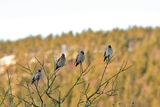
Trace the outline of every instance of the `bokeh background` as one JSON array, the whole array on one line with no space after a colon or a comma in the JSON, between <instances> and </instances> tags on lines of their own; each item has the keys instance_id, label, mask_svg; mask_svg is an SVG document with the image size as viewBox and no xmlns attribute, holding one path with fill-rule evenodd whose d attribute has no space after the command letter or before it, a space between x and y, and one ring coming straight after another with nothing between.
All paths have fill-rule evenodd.
<instances>
[{"instance_id":1,"label":"bokeh background","mask_svg":"<svg viewBox=\"0 0 160 107\"><path fill-rule=\"evenodd\" d=\"M86 58L82 66L86 67L90 62L93 68L84 78L86 84L80 85L73 90L63 105L65 107L75 107L79 100L82 93L81 93L87 85L87 83L91 83L90 92L91 94L96 88L99 81L99 77L102 73L105 66L105 62L103 62L103 57L104 51L109 44L111 45L115 54L115 60L109 65L105 74L106 79L115 74L119 69L124 60L128 60L128 65L134 64L135 65L125 72L118 76L117 83L118 87L123 87L123 90L117 92L117 96L103 96L97 99L94 106L101 107L112 107L112 104L124 106L130 107L131 103L134 102L136 107L158 107L160 104L160 80L159 76L160 62L160 18L160 8L158 5L159 1L154 0L150 1L139 0L130 1L124 0L120 1L116 0L109 1L97 0L79 1L67 0L69 1L61 0L44 0L36 0L32 1L30 0L23 2L19 0L11 1L3 1L0 5L0 83L2 88L7 89L8 85L6 71L8 70L11 75L11 83L13 94L16 95L25 96L27 92L24 88L18 85L17 79L25 83L24 80L31 81L31 75L27 74L19 64L23 65L27 67L26 63L28 63L33 71L34 73L35 59L35 55L41 62L44 57L45 68L47 72L53 72L55 59L60 57L61 53L65 53L67 59L66 66L60 69L58 77L54 85L54 87L61 85L60 89L62 96L72 85L79 74L79 67L74 67L74 62L79 50L84 50ZM44 96L45 101L48 105L52 105L52 101L47 100L47 96ZM5 102L9 106L10 100L8 96ZM43 87L43 78L39 86ZM51 95L57 97L57 91ZM2 89L0 95L3 97L4 93ZM37 103L39 99L35 96ZM24 106L23 103L18 106Z\"/></svg>"}]
</instances>

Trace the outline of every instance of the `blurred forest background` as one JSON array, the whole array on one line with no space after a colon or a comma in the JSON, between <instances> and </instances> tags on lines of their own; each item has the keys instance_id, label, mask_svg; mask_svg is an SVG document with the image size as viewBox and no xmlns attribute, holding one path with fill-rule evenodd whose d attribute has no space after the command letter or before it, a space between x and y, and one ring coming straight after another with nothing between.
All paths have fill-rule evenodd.
<instances>
[{"instance_id":1,"label":"blurred forest background","mask_svg":"<svg viewBox=\"0 0 160 107\"><path fill-rule=\"evenodd\" d=\"M60 35L53 35L51 34L44 38L40 35L29 36L26 38L14 41L0 41L0 81L1 87L5 88L8 87L7 77L6 73L7 69L11 75L12 74L11 82L13 94L17 94L21 96L25 96L25 90L21 87L16 84L18 84L17 79L21 81L27 80L30 82L32 77L26 73L22 67L18 65L20 64L26 66L26 63L29 63L32 67L32 71L36 62L35 57L42 61L44 56L44 62L45 68L47 72L53 72L54 66L54 60L60 57L61 53L65 53L67 59L66 66L60 69L57 79L53 86L56 87L60 84L60 90L62 95L71 87L79 73L79 67L75 67L74 63L76 56L80 50L84 50L86 57L82 67L86 67L89 62L93 68L85 77L84 79L87 83L91 83L91 89L88 91L92 92L96 88L98 81L99 75L101 75L103 71L105 64L103 61L103 55L106 48L110 43L114 51L115 55L114 54L115 60L109 65L105 74L106 78L109 78L117 72L124 60L128 59L128 64L132 64L135 63L134 66L129 69L125 72L118 76L117 83L118 87L123 87L123 90L117 92L117 95L113 96L102 96L96 101L95 106L100 107L112 107L112 104L118 105L120 102L122 107L125 105L128 107L133 102L135 103L135 107L158 107L160 104L160 71L159 73L160 65L160 28L154 28L148 27L144 28L135 26L127 29L127 30L118 29L114 29L111 31L99 31L95 32L90 29L74 35L72 32L64 33ZM83 90L86 86L84 84L76 87L69 96L65 102L62 107L75 107L79 100ZM52 104L53 103L49 100L44 101L48 104ZM57 96L56 91L52 96ZM1 96L3 95L3 91L1 91ZM19 104L23 107L25 104ZM44 81L42 79L40 82Z\"/></svg>"}]
</instances>

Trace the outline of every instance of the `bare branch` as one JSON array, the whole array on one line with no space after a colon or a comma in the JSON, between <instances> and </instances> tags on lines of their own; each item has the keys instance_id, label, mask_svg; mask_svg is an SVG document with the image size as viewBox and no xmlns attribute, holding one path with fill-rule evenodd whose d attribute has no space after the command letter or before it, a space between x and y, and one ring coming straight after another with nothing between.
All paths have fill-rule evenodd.
<instances>
[{"instance_id":1,"label":"bare branch","mask_svg":"<svg viewBox=\"0 0 160 107\"><path fill-rule=\"evenodd\" d=\"M86 97L86 101L84 107L88 107L92 105L97 98L104 94L107 95L111 96L115 96L116 95L115 91L116 92L124 88L117 88L117 85L115 83L117 79L119 74L133 66L133 64L127 67L128 60L123 62L118 72L114 75L108 79L103 82L104 75L108 65L110 63L110 59L109 58L106 62L106 65L104 69L101 77L100 82L96 90L89 96L87 95L88 93L87 94L88 88L89 87L88 85L84 93L84 94ZM107 92L105 92L105 90L110 80L112 80L112 85L111 90L110 90ZM103 87L102 91L101 88L101 87ZM108 94L109 93L111 94Z\"/></svg>"},{"instance_id":2,"label":"bare branch","mask_svg":"<svg viewBox=\"0 0 160 107\"><path fill-rule=\"evenodd\" d=\"M37 94L41 102L41 105L43 105L43 100L41 95L40 94L38 87L38 85L34 84L34 85L36 89ZM37 81L37 83L38 83L38 82Z\"/></svg>"},{"instance_id":3,"label":"bare branch","mask_svg":"<svg viewBox=\"0 0 160 107\"><path fill-rule=\"evenodd\" d=\"M1 103L0 101L0 106L2 106L3 105L6 98L9 92L9 90L8 88L4 95L4 98L3 96ZM2 96L1 95L1 97L2 97Z\"/></svg>"},{"instance_id":4,"label":"bare branch","mask_svg":"<svg viewBox=\"0 0 160 107\"><path fill-rule=\"evenodd\" d=\"M83 69L82 64L80 64L80 72L81 70L80 74L77 78L77 79L73 85L68 91L65 95L61 100L61 103L63 103L68 96L76 85L78 85L79 80L80 80L84 73L86 73L87 69L89 68L90 64L88 64L88 65L83 72Z\"/></svg>"}]
</instances>

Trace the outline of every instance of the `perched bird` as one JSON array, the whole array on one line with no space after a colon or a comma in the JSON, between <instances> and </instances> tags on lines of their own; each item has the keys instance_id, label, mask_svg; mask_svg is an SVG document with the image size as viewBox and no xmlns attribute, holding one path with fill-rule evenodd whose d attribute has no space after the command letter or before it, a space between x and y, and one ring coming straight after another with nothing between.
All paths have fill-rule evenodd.
<instances>
[{"instance_id":1,"label":"perched bird","mask_svg":"<svg viewBox=\"0 0 160 107\"><path fill-rule=\"evenodd\" d=\"M56 70L61 67L64 66L66 61L65 54L62 54L60 58L57 60L55 70Z\"/></svg>"},{"instance_id":2,"label":"perched bird","mask_svg":"<svg viewBox=\"0 0 160 107\"><path fill-rule=\"evenodd\" d=\"M37 80L37 82L41 79L42 75L42 71L41 73L42 70L41 69L37 69L39 70L33 74L31 85L32 84Z\"/></svg>"},{"instance_id":3,"label":"perched bird","mask_svg":"<svg viewBox=\"0 0 160 107\"><path fill-rule=\"evenodd\" d=\"M105 51L104 54L104 62L108 57L108 59L112 56L113 52L111 45L108 45L108 46Z\"/></svg>"},{"instance_id":4,"label":"perched bird","mask_svg":"<svg viewBox=\"0 0 160 107\"><path fill-rule=\"evenodd\" d=\"M85 57L84 53L85 52L81 51L80 52L77 56L75 63L75 66L77 66L84 61Z\"/></svg>"}]
</instances>

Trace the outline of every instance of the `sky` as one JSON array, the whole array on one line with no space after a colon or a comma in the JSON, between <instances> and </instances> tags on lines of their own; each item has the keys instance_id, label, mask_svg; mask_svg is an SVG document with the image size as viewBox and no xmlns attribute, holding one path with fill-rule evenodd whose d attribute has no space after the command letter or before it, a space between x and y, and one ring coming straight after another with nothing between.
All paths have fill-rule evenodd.
<instances>
[{"instance_id":1,"label":"sky","mask_svg":"<svg viewBox=\"0 0 160 107\"><path fill-rule=\"evenodd\" d=\"M101 30L106 31L111 30L115 28L126 29L131 26L154 27L160 27L160 5L159 7L160 1L158 0L0 0L0 40L16 40L20 39L25 38L30 35L35 36L40 34L43 37L47 37L49 34L58 35L72 31L74 34L82 32L84 30L92 29L93 31L97 31Z\"/></svg>"}]
</instances>

